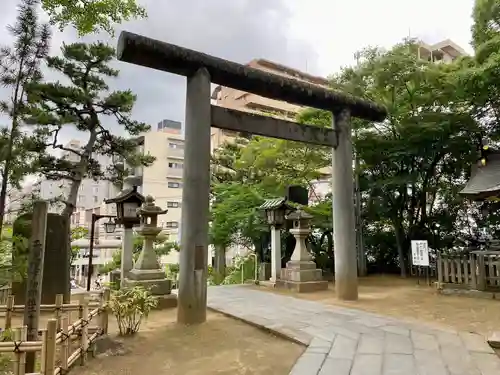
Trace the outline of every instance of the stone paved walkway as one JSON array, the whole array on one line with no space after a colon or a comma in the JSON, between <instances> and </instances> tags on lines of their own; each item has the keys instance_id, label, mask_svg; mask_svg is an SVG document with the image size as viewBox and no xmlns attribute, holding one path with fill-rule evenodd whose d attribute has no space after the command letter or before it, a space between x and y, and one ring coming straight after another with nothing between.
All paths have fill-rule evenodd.
<instances>
[{"instance_id":1,"label":"stone paved walkway","mask_svg":"<svg viewBox=\"0 0 500 375\"><path fill-rule=\"evenodd\" d=\"M500 359L480 335L434 328L423 324L409 323L378 315L356 310L326 305L318 302L309 301L252 289L244 286L218 286L208 288L208 306L213 309L275 332L307 346L304 354L300 357L291 371L289 375L500 375Z\"/></svg>"}]
</instances>

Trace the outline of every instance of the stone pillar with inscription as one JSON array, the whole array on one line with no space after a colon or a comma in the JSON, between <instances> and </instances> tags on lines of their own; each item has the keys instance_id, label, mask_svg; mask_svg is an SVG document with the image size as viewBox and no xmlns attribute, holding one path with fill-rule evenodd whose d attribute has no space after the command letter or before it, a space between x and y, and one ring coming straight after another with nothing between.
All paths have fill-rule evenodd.
<instances>
[{"instance_id":1,"label":"stone pillar with inscription","mask_svg":"<svg viewBox=\"0 0 500 375\"><path fill-rule=\"evenodd\" d=\"M44 275L44 259L47 225L48 202L44 201L38 201L34 203L33 218L31 222L31 234L28 257L28 267L25 297L24 324L27 328L27 341L38 341L38 331L42 290L42 283ZM33 373L35 369L36 352L30 352L26 354L26 373Z\"/></svg>"},{"instance_id":2,"label":"stone pillar with inscription","mask_svg":"<svg viewBox=\"0 0 500 375\"><path fill-rule=\"evenodd\" d=\"M160 307L170 307L175 306L176 299L171 293L171 281L166 278L166 272L162 270L157 258L153 245L157 236L163 229L157 226L157 219L158 215L165 214L168 210L163 210L159 207L155 206L153 197L147 196L144 204L137 210L141 218L141 226L135 231L140 235L144 237L144 242L142 250L133 268L122 281L125 287L141 286L149 290L154 295L160 297Z\"/></svg>"}]
</instances>

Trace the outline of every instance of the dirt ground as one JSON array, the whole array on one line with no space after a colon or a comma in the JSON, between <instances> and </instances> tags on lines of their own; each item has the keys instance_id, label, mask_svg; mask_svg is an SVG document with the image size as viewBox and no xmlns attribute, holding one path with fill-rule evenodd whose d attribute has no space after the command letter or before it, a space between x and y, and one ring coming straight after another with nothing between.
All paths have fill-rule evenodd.
<instances>
[{"instance_id":1,"label":"dirt ground","mask_svg":"<svg viewBox=\"0 0 500 375\"><path fill-rule=\"evenodd\" d=\"M186 375L255 375L260 374L287 375L304 348L239 321L209 311L207 321L204 325L184 327L176 324L176 309L152 312L138 334L132 338L122 339L123 347L119 350L114 350L112 354L104 354L90 360L85 367L74 367L70 374L74 375L116 375L151 374ZM118 331L114 319L110 324L110 333Z\"/></svg>"},{"instance_id":2,"label":"dirt ground","mask_svg":"<svg viewBox=\"0 0 500 375\"><path fill-rule=\"evenodd\" d=\"M438 294L435 288L424 285L417 285L417 279L403 279L392 276L372 276L360 279L359 300L354 302L338 301L335 296L334 285L330 283L328 291L317 292L308 294L300 294L278 289L271 289L260 286L256 288L282 294L293 295L294 297L318 301L328 304L344 306L390 316L409 321L415 320L437 325L451 327L463 331L475 332L486 335L493 331L500 331L500 301L491 299L473 298L461 296L447 296Z\"/></svg>"},{"instance_id":3,"label":"dirt ground","mask_svg":"<svg viewBox=\"0 0 500 375\"><path fill-rule=\"evenodd\" d=\"M259 375L263 374L288 375L295 362L305 348L241 322L211 311L207 311L207 321L204 325L187 327L176 325L176 309L153 311L143 324L139 333L135 337L125 339L117 337L118 330L115 319L110 316L109 334L118 345L105 353L90 359L84 367L80 367L77 363L71 371L71 375L115 375L150 374L186 375ZM41 316L39 325L40 329L45 328L47 319L53 318L53 314L48 313ZM22 315L15 314L12 323L14 327L22 325ZM76 311L71 317L72 322L77 319Z\"/></svg>"}]
</instances>

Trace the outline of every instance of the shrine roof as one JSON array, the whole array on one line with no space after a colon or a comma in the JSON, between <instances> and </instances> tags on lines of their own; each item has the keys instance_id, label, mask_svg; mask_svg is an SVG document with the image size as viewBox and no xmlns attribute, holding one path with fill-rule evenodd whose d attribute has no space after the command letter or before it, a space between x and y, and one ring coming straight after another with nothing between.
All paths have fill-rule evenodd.
<instances>
[{"instance_id":1,"label":"shrine roof","mask_svg":"<svg viewBox=\"0 0 500 375\"><path fill-rule=\"evenodd\" d=\"M485 166L473 165L470 178L466 185L460 194L474 200L482 200L499 195L500 193L500 151L491 151Z\"/></svg>"}]
</instances>

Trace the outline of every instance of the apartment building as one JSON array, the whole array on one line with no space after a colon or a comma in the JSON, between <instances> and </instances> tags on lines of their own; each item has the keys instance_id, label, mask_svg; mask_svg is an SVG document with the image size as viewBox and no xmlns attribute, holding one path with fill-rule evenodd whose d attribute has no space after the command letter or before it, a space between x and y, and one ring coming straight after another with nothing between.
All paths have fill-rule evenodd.
<instances>
[{"instance_id":1,"label":"apartment building","mask_svg":"<svg viewBox=\"0 0 500 375\"><path fill-rule=\"evenodd\" d=\"M288 119L294 119L296 115L303 107L297 105L268 98L228 87L217 86L211 95L215 105L232 109L254 113L267 113L277 117ZM327 79L311 75L289 67L264 59L254 59L247 64L248 66L271 73L322 86L327 87L329 83ZM211 128L211 149L212 151L226 141L237 136L235 132L215 128Z\"/></svg>"},{"instance_id":2,"label":"apartment building","mask_svg":"<svg viewBox=\"0 0 500 375\"><path fill-rule=\"evenodd\" d=\"M440 42L430 45L422 41L418 42L419 46L418 51L418 57L430 61L437 63L449 63L459 57L467 54L465 50L449 39L447 39Z\"/></svg>"},{"instance_id":3,"label":"apartment building","mask_svg":"<svg viewBox=\"0 0 500 375\"><path fill-rule=\"evenodd\" d=\"M184 138L182 134L182 123L170 120L164 120L158 123L157 131L151 131L140 136L140 151L153 156L157 159L151 166L138 168L131 173L137 177L139 192L144 195L152 195L155 199L155 204L163 208L167 208L168 212L164 215L160 215L158 219L158 223L163 229L163 233L168 235L170 241L180 241L180 233L181 211L184 158Z\"/></svg>"}]
</instances>

